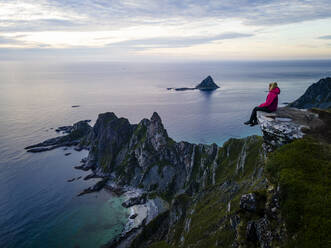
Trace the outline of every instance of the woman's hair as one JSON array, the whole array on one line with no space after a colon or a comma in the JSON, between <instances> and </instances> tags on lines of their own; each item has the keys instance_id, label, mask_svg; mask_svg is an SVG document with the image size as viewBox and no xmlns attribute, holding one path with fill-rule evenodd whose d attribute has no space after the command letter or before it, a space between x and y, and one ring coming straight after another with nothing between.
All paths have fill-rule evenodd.
<instances>
[{"instance_id":1,"label":"woman's hair","mask_svg":"<svg viewBox=\"0 0 331 248\"><path fill-rule=\"evenodd\" d=\"M278 87L278 86L277 82L273 82L269 84L270 91L271 90L272 90Z\"/></svg>"}]
</instances>

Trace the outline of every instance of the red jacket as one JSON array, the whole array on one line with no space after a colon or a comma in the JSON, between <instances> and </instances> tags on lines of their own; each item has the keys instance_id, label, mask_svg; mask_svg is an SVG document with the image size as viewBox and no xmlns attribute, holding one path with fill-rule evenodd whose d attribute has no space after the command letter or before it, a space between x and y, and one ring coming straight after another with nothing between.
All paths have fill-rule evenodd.
<instances>
[{"instance_id":1,"label":"red jacket","mask_svg":"<svg viewBox=\"0 0 331 248\"><path fill-rule=\"evenodd\" d=\"M270 91L269 91L268 95L266 99L266 102L259 105L258 107L266 107L272 112L277 110L278 100L278 94L280 93L280 89L278 87L274 89Z\"/></svg>"}]
</instances>

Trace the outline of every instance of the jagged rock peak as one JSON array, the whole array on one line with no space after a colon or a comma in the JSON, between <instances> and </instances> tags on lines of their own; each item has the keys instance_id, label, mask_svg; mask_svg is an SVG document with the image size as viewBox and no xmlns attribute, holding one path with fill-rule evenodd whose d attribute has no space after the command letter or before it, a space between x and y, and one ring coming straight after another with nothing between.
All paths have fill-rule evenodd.
<instances>
[{"instance_id":1,"label":"jagged rock peak","mask_svg":"<svg viewBox=\"0 0 331 248\"><path fill-rule=\"evenodd\" d=\"M102 113L98 114L98 118L112 118L113 119L118 118L114 112L104 112L106 113Z\"/></svg>"},{"instance_id":2,"label":"jagged rock peak","mask_svg":"<svg viewBox=\"0 0 331 248\"><path fill-rule=\"evenodd\" d=\"M150 129L153 129L153 133L151 134L155 134L155 132L161 133L166 132L165 128L164 127L161 119L157 112L154 112L150 120Z\"/></svg>"},{"instance_id":3,"label":"jagged rock peak","mask_svg":"<svg viewBox=\"0 0 331 248\"><path fill-rule=\"evenodd\" d=\"M106 113L102 113L98 114L98 117L96 122L108 122L115 119L119 119L118 118L115 114L116 113L110 112L104 112Z\"/></svg>"},{"instance_id":4,"label":"jagged rock peak","mask_svg":"<svg viewBox=\"0 0 331 248\"><path fill-rule=\"evenodd\" d=\"M215 84L215 83L211 76L209 75L210 76L206 76L208 77L204 79L201 83L196 86L197 89L204 90L211 90L219 88L219 86Z\"/></svg>"},{"instance_id":5,"label":"jagged rock peak","mask_svg":"<svg viewBox=\"0 0 331 248\"><path fill-rule=\"evenodd\" d=\"M331 107L331 77L327 77L327 78L320 79L318 82L311 85L302 96L295 101L289 104L290 107L303 108L307 109L310 108L314 108L312 107L326 109Z\"/></svg>"},{"instance_id":6,"label":"jagged rock peak","mask_svg":"<svg viewBox=\"0 0 331 248\"><path fill-rule=\"evenodd\" d=\"M154 122L158 122L162 124L161 118L160 117L157 112L155 112L152 114L151 121Z\"/></svg>"},{"instance_id":7,"label":"jagged rock peak","mask_svg":"<svg viewBox=\"0 0 331 248\"><path fill-rule=\"evenodd\" d=\"M166 142L166 141L168 137L167 131L165 129L162 123L162 121L160 117L157 112L154 112L150 120L150 125L148 125L147 131L147 135L148 137L151 141L155 149L158 150L167 143Z\"/></svg>"}]
</instances>

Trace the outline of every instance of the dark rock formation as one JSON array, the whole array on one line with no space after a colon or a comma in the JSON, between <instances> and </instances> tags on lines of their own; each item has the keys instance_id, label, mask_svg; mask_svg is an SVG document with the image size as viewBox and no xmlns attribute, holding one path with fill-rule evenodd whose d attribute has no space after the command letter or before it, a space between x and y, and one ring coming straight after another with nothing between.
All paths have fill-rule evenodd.
<instances>
[{"instance_id":1,"label":"dark rock formation","mask_svg":"<svg viewBox=\"0 0 331 248\"><path fill-rule=\"evenodd\" d=\"M65 128L66 132L70 132L67 135L58 137L52 138L40 143L26 147L24 148L29 152L40 152L54 149L60 147L64 146L68 146L79 145L84 138L90 133L91 128L92 127L88 124L89 120L83 120L85 121L80 121L76 123L71 127L69 128Z\"/></svg>"},{"instance_id":2,"label":"dark rock formation","mask_svg":"<svg viewBox=\"0 0 331 248\"><path fill-rule=\"evenodd\" d=\"M133 219L135 219L136 218L138 214L133 214L128 218Z\"/></svg>"},{"instance_id":3,"label":"dark rock formation","mask_svg":"<svg viewBox=\"0 0 331 248\"><path fill-rule=\"evenodd\" d=\"M72 126L62 126L58 127L55 131L57 132L70 133L70 132L72 128Z\"/></svg>"},{"instance_id":4,"label":"dark rock formation","mask_svg":"<svg viewBox=\"0 0 331 248\"><path fill-rule=\"evenodd\" d=\"M219 88L219 86L215 84L215 83L211 76L209 76L206 78L199 84L195 87L194 88L190 87L172 88L166 88L169 90L183 91L188 90L193 90L197 89L202 90L214 90L218 88Z\"/></svg>"},{"instance_id":5,"label":"dark rock formation","mask_svg":"<svg viewBox=\"0 0 331 248\"><path fill-rule=\"evenodd\" d=\"M240 203L240 208L245 210L248 211L255 212L257 209L257 202L256 195L253 193L248 193L250 194L245 194L241 196Z\"/></svg>"},{"instance_id":6,"label":"dark rock formation","mask_svg":"<svg viewBox=\"0 0 331 248\"><path fill-rule=\"evenodd\" d=\"M256 230L256 225L254 221L250 221L247 223L246 232L246 237L247 241L254 242L252 243L257 243L258 240Z\"/></svg>"},{"instance_id":7,"label":"dark rock formation","mask_svg":"<svg viewBox=\"0 0 331 248\"><path fill-rule=\"evenodd\" d=\"M215 83L211 76L208 76L208 77L201 82L201 83L196 86L197 89L202 90L214 90L218 88L219 88L219 86L215 84Z\"/></svg>"},{"instance_id":8,"label":"dark rock formation","mask_svg":"<svg viewBox=\"0 0 331 248\"><path fill-rule=\"evenodd\" d=\"M150 120L144 119L137 125L131 125L126 118L118 118L112 113L100 114L89 136L88 140L90 152L84 166L86 168L93 169L97 175L110 176L114 182L120 185L128 185L150 191L152 190L169 196L174 194L187 187L192 191L196 190L200 187L199 183L195 183L196 175L192 175L193 171L198 169L193 167L199 167L200 159L203 159L204 164L212 163L216 156L218 147L215 145L196 145L185 142L181 142L177 143L168 137L167 131L165 130L158 114L154 113Z\"/></svg>"},{"instance_id":9,"label":"dark rock formation","mask_svg":"<svg viewBox=\"0 0 331 248\"><path fill-rule=\"evenodd\" d=\"M104 177L106 178L104 178L95 184L95 185L83 190L82 192L77 195L79 196L89 193L100 191L104 186L107 183L108 179L108 178Z\"/></svg>"},{"instance_id":10,"label":"dark rock formation","mask_svg":"<svg viewBox=\"0 0 331 248\"><path fill-rule=\"evenodd\" d=\"M122 203L122 206L126 208L130 207L134 205L145 204L147 200L147 195L145 194L135 197L133 197Z\"/></svg>"},{"instance_id":11,"label":"dark rock formation","mask_svg":"<svg viewBox=\"0 0 331 248\"><path fill-rule=\"evenodd\" d=\"M180 88L166 88L169 90L183 91L190 90L194 90L197 88L193 87L195 88L190 87L192 88L188 87L184 87Z\"/></svg>"},{"instance_id":12,"label":"dark rock formation","mask_svg":"<svg viewBox=\"0 0 331 248\"><path fill-rule=\"evenodd\" d=\"M288 105L290 107L294 107L302 109L317 108L324 109L331 108L331 77L326 77L328 78L321 79L316 83L312 84L300 98L293 102Z\"/></svg>"}]
</instances>

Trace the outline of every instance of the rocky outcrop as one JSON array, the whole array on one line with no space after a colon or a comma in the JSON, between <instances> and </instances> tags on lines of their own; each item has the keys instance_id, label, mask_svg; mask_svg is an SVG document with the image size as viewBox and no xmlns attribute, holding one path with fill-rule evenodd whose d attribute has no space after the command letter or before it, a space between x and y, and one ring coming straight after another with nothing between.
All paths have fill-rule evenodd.
<instances>
[{"instance_id":1,"label":"rocky outcrop","mask_svg":"<svg viewBox=\"0 0 331 248\"><path fill-rule=\"evenodd\" d=\"M197 145L184 142L177 143L170 138L162 123L161 119L157 113L153 113L151 119L143 119L139 124L131 125L126 118L117 118L114 113L105 113L99 115L98 119L91 132L86 139L90 150L89 154L82 167L86 169L92 169L96 175L110 177L112 181L120 185L128 185L148 191L154 191L167 197L175 194L184 189L190 190L193 192L198 190L204 185L199 181L206 181L207 178L203 176L203 171L212 164L216 157L219 148L215 145Z\"/></svg>"},{"instance_id":2,"label":"rocky outcrop","mask_svg":"<svg viewBox=\"0 0 331 248\"><path fill-rule=\"evenodd\" d=\"M90 187L85 189L80 193L77 195L79 196L89 193L95 192L99 191L104 187L108 180L109 179L105 177L94 185Z\"/></svg>"},{"instance_id":3,"label":"rocky outcrop","mask_svg":"<svg viewBox=\"0 0 331 248\"><path fill-rule=\"evenodd\" d=\"M208 77L204 79L201 83L196 86L197 89L202 90L214 90L218 88L219 88L219 86L215 84L215 83L211 76L208 76Z\"/></svg>"},{"instance_id":4,"label":"rocky outcrop","mask_svg":"<svg viewBox=\"0 0 331 248\"><path fill-rule=\"evenodd\" d=\"M55 131L62 131L68 134L63 136L52 138L40 143L26 147L24 148L29 152L40 152L54 149L59 147L66 146L72 146L79 145L84 138L90 133L91 129L91 126L87 123L91 120L84 120L76 123L71 126L64 126L60 127Z\"/></svg>"},{"instance_id":5,"label":"rocky outcrop","mask_svg":"<svg viewBox=\"0 0 331 248\"><path fill-rule=\"evenodd\" d=\"M255 212L257 209L257 199L256 194L252 193L248 193L250 194L245 194L241 196L240 203L240 208L245 210L248 211Z\"/></svg>"},{"instance_id":6,"label":"rocky outcrop","mask_svg":"<svg viewBox=\"0 0 331 248\"><path fill-rule=\"evenodd\" d=\"M300 98L293 102L288 105L289 107L293 107L303 109L317 108L324 109L331 108L331 77L326 77L328 78L321 79L316 83L312 84Z\"/></svg>"},{"instance_id":7,"label":"rocky outcrop","mask_svg":"<svg viewBox=\"0 0 331 248\"><path fill-rule=\"evenodd\" d=\"M266 150L270 152L283 145L291 142L297 139L302 138L305 134L313 132L318 129L319 129L327 124L320 118L318 114L311 111L302 110L295 108L284 107L282 108L278 108L277 112L270 113L259 111L257 112L257 116L258 122L263 133L264 143Z\"/></svg>"},{"instance_id":8,"label":"rocky outcrop","mask_svg":"<svg viewBox=\"0 0 331 248\"><path fill-rule=\"evenodd\" d=\"M188 90L193 90L197 89L202 90L215 90L220 87L214 82L214 81L211 76L209 76L206 78L199 84L195 87L190 87L172 88L166 88L169 90L183 91Z\"/></svg>"}]
</instances>

